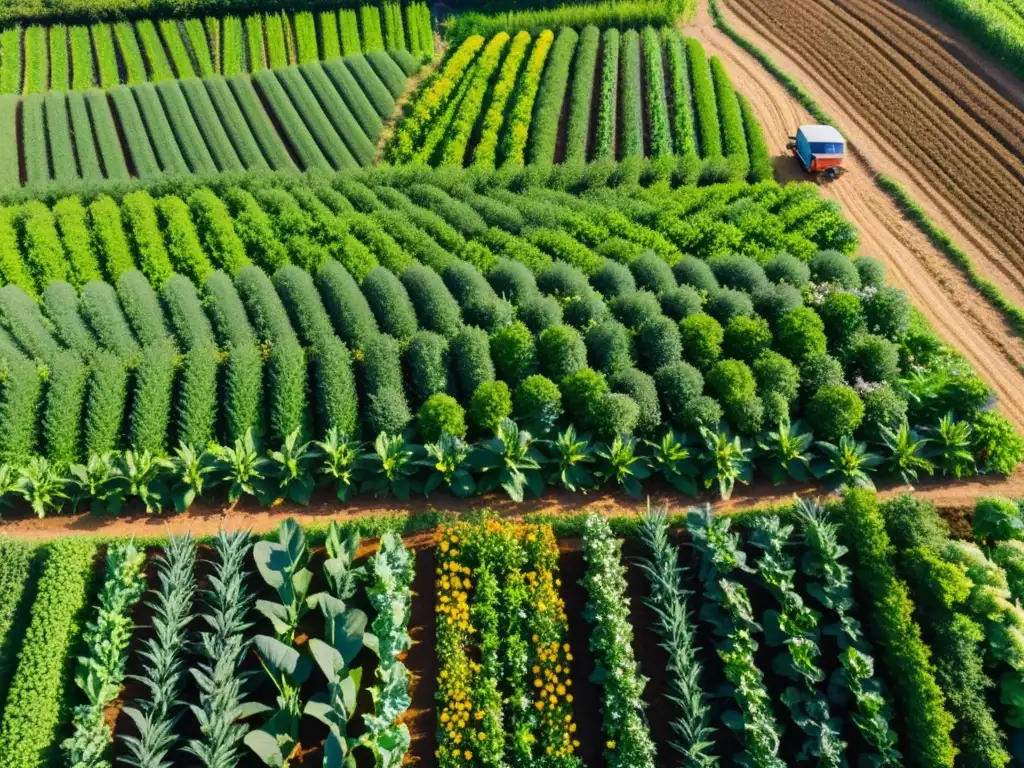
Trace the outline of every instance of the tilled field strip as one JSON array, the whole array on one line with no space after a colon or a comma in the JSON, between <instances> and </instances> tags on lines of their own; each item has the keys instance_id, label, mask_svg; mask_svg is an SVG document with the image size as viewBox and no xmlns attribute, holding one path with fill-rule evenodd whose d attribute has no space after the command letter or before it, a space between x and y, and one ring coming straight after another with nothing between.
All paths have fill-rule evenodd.
<instances>
[{"instance_id":1,"label":"tilled field strip","mask_svg":"<svg viewBox=\"0 0 1024 768\"><path fill-rule=\"evenodd\" d=\"M957 220L975 248L982 248L987 261L980 266L1018 303L1024 303L1024 108L1005 96L954 55L945 38L888 0L845 0L841 3L796 0L734 0L729 4L749 24L800 63L813 82L852 115L856 126L872 137L900 173L934 191L943 215Z\"/></svg>"}]
</instances>

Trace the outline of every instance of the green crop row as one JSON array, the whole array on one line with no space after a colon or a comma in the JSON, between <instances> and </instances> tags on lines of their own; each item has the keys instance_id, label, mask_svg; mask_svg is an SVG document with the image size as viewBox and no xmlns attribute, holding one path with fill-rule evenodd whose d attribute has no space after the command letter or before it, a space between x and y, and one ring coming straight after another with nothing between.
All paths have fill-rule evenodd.
<instances>
[{"instance_id":1,"label":"green crop row","mask_svg":"<svg viewBox=\"0 0 1024 768\"><path fill-rule=\"evenodd\" d=\"M485 45L478 34L470 37L447 60L437 77L414 96L385 152L392 161L455 165L467 130L470 144L462 155L462 164L488 165L581 162L604 158L618 159L651 156L670 164L674 153L685 159L682 175L691 181L745 179L750 169L749 153L764 147L748 145L746 133L756 133L752 115L745 117L723 68L710 64L697 40L685 40L673 28L605 29L590 25L579 36L571 26L530 41L527 32L521 32L495 77L491 60L475 53ZM502 31L482 48L487 51L507 34ZM566 101L568 105L565 127L560 126ZM729 161L723 163L723 140Z\"/></svg>"},{"instance_id":2,"label":"green crop row","mask_svg":"<svg viewBox=\"0 0 1024 768\"><path fill-rule=\"evenodd\" d=\"M20 164L24 165L26 184L91 182L135 176L146 181L161 174L222 172L294 168L289 146L303 168L353 168L371 163L376 153L375 142L394 106L392 91L404 88L405 75L388 53L376 52L372 63L360 56L275 71L262 71L253 76L238 75L227 82L220 77L113 87L105 92L31 94L20 99L6 95L0 102L0 120L13 126L20 112L23 143L11 142L0 155L0 184L5 190L21 185ZM122 149L118 128L125 141Z\"/></svg>"},{"instance_id":3,"label":"green crop row","mask_svg":"<svg viewBox=\"0 0 1024 768\"><path fill-rule=\"evenodd\" d=\"M265 68L329 60L345 55L384 50L410 52L416 62L433 57L433 32L430 11L426 3L388 0L380 5L366 4L350 9L263 14L254 13L241 16L147 19L90 24L9 26L0 31L0 94L109 88L115 85L222 75L228 77ZM125 79L119 74L118 55L124 63Z\"/></svg>"}]
</instances>

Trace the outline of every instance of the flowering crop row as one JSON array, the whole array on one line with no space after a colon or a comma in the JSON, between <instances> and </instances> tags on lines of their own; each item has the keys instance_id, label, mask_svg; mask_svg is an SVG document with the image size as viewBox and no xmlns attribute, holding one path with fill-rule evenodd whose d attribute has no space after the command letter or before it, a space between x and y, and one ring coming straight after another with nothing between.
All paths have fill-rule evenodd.
<instances>
[{"instance_id":1,"label":"flowering crop row","mask_svg":"<svg viewBox=\"0 0 1024 768\"><path fill-rule=\"evenodd\" d=\"M505 120L506 107L512 96L531 41L529 33L521 30L513 39L509 52L504 61L491 93L491 100L483 119L479 141L473 150L473 165L490 167L496 164L498 146L501 128Z\"/></svg>"}]
</instances>

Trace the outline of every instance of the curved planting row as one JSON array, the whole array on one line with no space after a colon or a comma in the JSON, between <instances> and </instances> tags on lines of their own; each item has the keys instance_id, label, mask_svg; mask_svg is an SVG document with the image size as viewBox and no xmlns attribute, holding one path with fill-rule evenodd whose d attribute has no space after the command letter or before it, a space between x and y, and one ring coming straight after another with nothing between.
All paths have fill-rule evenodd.
<instances>
[{"instance_id":1,"label":"curved planting row","mask_svg":"<svg viewBox=\"0 0 1024 768\"><path fill-rule=\"evenodd\" d=\"M903 292L886 286L879 263L820 246L853 247L837 214L806 187L637 188L627 197L597 188L584 198L542 187L476 189L415 169L295 184L268 182L155 199L136 191L118 204L101 197L88 206L115 214L102 257L83 245L75 274L62 273L62 245L49 210L34 203L12 218L26 228L20 241L39 243L25 258L43 289L40 308L15 284L0 289L0 356L13 372L3 387L2 461L55 473L110 451L129 450L155 456L215 445L304 446L308 440L376 438L376 453L422 451L399 434L439 447L448 438L508 436L515 418L523 447L540 437L541 464L567 449L580 470L552 478L572 489L610 481L635 494L653 470L687 493L714 485L725 497L757 468L775 479L823 477L832 482L867 486L878 471L908 480L936 471L959 477L981 471L1012 472L1023 445L1004 418L986 410L989 389L914 319ZM466 493L487 488L464 445L444 443L464 470ZM419 464L410 462L403 493L421 486ZM625 463L620 472L594 471L603 458ZM517 496L540 489L520 480L505 489ZM81 279L107 271L115 283ZM218 447L205 460L228 455ZM61 279L76 278L81 293Z\"/></svg>"},{"instance_id":2,"label":"curved planting row","mask_svg":"<svg viewBox=\"0 0 1024 768\"><path fill-rule=\"evenodd\" d=\"M485 166L581 162L596 158L683 157L688 178L761 180L770 178L770 169L760 159L752 164L748 155L764 142L758 126L748 115L746 121L721 62L708 63L699 41L682 39L675 29L616 30L586 27L579 33L567 26L555 33L544 31L531 40L529 32L519 32L509 47L507 33L500 33L486 43L479 35L468 37L448 59L442 71L412 98L405 118L385 151L392 162ZM422 127L432 120L429 132Z\"/></svg>"},{"instance_id":3,"label":"curved planting row","mask_svg":"<svg viewBox=\"0 0 1024 768\"><path fill-rule=\"evenodd\" d=\"M358 10L351 8L228 16L135 21L86 25L12 26L0 31L0 93L30 93L52 91L77 91L175 79L234 75L376 51L397 51L396 57L410 75L425 60L433 57L433 32L429 6L417 0L403 4L392 0L379 5L361 4Z\"/></svg>"}]
</instances>

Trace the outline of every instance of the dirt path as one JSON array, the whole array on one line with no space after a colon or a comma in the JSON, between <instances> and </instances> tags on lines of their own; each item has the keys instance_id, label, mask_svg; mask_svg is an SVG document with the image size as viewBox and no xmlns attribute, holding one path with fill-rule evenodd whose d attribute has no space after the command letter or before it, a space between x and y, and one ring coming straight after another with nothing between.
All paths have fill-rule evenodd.
<instances>
[{"instance_id":1,"label":"dirt path","mask_svg":"<svg viewBox=\"0 0 1024 768\"><path fill-rule=\"evenodd\" d=\"M731 22L779 62L780 66L807 87L878 170L897 177L955 239L969 249L983 272L1015 302L1024 304L1024 96L1009 78L991 76L997 65L979 66L979 52L967 50L944 25L931 26L919 16L911 0L861 0L729 0L725 10Z\"/></svg>"},{"instance_id":2,"label":"dirt path","mask_svg":"<svg viewBox=\"0 0 1024 768\"><path fill-rule=\"evenodd\" d=\"M944 339L957 348L992 386L1000 399L1000 407L1019 428L1024 429L1024 342L1008 329L1000 314L970 286L959 270L910 223L872 180L877 168L874 145L846 127L855 123L854 118L834 103L828 103L814 86L811 92L849 135L856 151L846 164L848 172L835 183L821 186L824 195L840 203L846 216L857 226L861 237L861 252L881 259L887 265L889 281L907 291L912 303L923 313ZM780 182L805 178L784 147L798 124L815 121L760 64L714 27L705 9L684 32L698 38L709 52L722 58L737 90L747 97L763 126ZM743 35L769 53L781 67L808 88L815 84L805 72L741 20L738 14L725 9L728 21ZM1024 186L1019 201L1024 206ZM955 228L951 234L960 239Z\"/></svg>"},{"instance_id":3,"label":"dirt path","mask_svg":"<svg viewBox=\"0 0 1024 768\"><path fill-rule=\"evenodd\" d=\"M667 505L673 511L708 502L716 511L726 513L791 503L795 495L823 497L829 492L819 485L795 484L776 486L760 481L751 486L738 486L732 499L722 502L706 492L698 500L681 496L666 485L652 480L645 487L648 496L638 500L621 493L603 491L585 495L550 489L541 497L516 504L500 493L464 500L436 493L427 503L422 499L406 502L361 498L343 507L328 489L319 490L307 506L285 503L264 509L251 500L234 507L218 502L196 503L186 513L149 516L139 507L128 507L120 517L105 517L83 512L75 515L64 514L38 519L22 508L0 521L0 534L33 542L69 535L93 535L105 538L134 536L146 539L189 532L198 537L213 536L220 529L248 529L257 534L275 530L285 518L294 517L303 525L325 524L333 519L341 521L386 514L446 512L464 513L475 509L490 509L503 516L519 518L532 514L556 516L591 512L614 516L643 513L648 503ZM931 500L942 509L972 508L977 498L984 496L1024 497L1024 467L1011 477L979 477L963 481L929 480L914 487L917 496ZM879 489L884 497L908 491L907 487L891 485Z\"/></svg>"}]
</instances>

